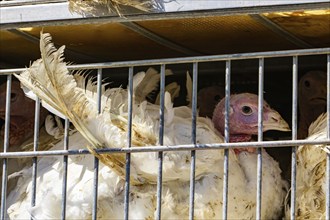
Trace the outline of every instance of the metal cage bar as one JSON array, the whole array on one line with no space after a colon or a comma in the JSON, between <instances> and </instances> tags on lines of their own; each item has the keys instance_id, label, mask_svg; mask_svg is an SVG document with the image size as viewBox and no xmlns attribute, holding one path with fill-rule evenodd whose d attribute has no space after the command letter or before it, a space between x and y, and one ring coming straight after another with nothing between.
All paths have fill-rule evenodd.
<instances>
[{"instance_id":1,"label":"metal cage bar","mask_svg":"<svg viewBox=\"0 0 330 220\"><path fill-rule=\"evenodd\" d=\"M315 48L311 49L288 50L280 51L258 52L248 53L228 54L222 55L198 56L178 58L156 59L136 61L109 62L98 63L80 64L67 66L69 70L78 69L92 69L115 68L131 66L147 66L158 65L177 64L190 63L199 62L197 63L206 62L222 61L233 60L256 59L261 58L271 58L286 57L302 55L306 56L308 55L312 55L329 54L330 48ZM21 72L25 70L25 68L17 68L13 69L0 69L0 75L6 75L18 72Z\"/></svg>"},{"instance_id":2,"label":"metal cage bar","mask_svg":"<svg viewBox=\"0 0 330 220\"><path fill-rule=\"evenodd\" d=\"M98 188L98 183L99 165L99 159L95 157L94 158L94 168L93 193L94 193L93 200L92 215L92 219L95 220L97 219L97 206ZM101 112L101 106L102 86L102 69L97 69L97 110L100 115Z\"/></svg>"},{"instance_id":3,"label":"metal cage bar","mask_svg":"<svg viewBox=\"0 0 330 220\"><path fill-rule=\"evenodd\" d=\"M198 72L198 63L193 63L193 77L192 98L192 126L191 137L192 144L196 144L196 125L197 105L197 92ZM192 149L191 154L191 161L190 182L190 191L189 212L189 218L190 220L194 219L194 209L195 189L195 180L196 160L196 151Z\"/></svg>"},{"instance_id":4,"label":"metal cage bar","mask_svg":"<svg viewBox=\"0 0 330 220\"><path fill-rule=\"evenodd\" d=\"M229 118L230 98L230 92L231 72L231 61L227 59L226 63L225 76L225 122L224 137L224 141L225 143L229 143L229 129L230 131L229 122ZM228 179L229 159L229 150L225 148L224 153L224 160L223 187L223 207L222 218L226 220L227 219L228 205Z\"/></svg>"},{"instance_id":5,"label":"metal cage bar","mask_svg":"<svg viewBox=\"0 0 330 220\"><path fill-rule=\"evenodd\" d=\"M330 218L330 153L327 153L326 166L326 220L329 220ZM329 116L330 110L330 54L328 54L327 57L327 139L330 139L330 114Z\"/></svg>"},{"instance_id":6,"label":"metal cage bar","mask_svg":"<svg viewBox=\"0 0 330 220\"><path fill-rule=\"evenodd\" d=\"M292 83L292 140L297 140L297 116L298 110L297 106L298 100L298 57L294 55L293 59L292 68L293 85ZM295 145L293 148L292 146L291 163L291 202L290 217L291 219L295 219L296 194L296 162L297 164L296 157L296 152L297 148Z\"/></svg>"},{"instance_id":7,"label":"metal cage bar","mask_svg":"<svg viewBox=\"0 0 330 220\"><path fill-rule=\"evenodd\" d=\"M156 146L137 147L125 148L108 148L96 149L93 151L99 154L118 153L131 153L154 152L182 151L201 150L221 149L238 148L246 148L252 146L256 148L261 147L265 148L276 147L298 146L301 145L330 145L330 140L326 139L324 140L300 140L294 141L290 140L270 141L256 142L258 141L246 142L228 143L206 144L185 144L173 146L168 145ZM81 155L92 154L86 149L77 149L73 150L55 150L31 152L12 152L0 153L0 158L6 158L29 157L39 157L52 156L75 155Z\"/></svg>"},{"instance_id":8,"label":"metal cage bar","mask_svg":"<svg viewBox=\"0 0 330 220\"><path fill-rule=\"evenodd\" d=\"M262 142L263 140L263 102L264 82L264 59L260 57L259 61L259 65L258 72L259 76L258 89L258 142ZM257 159L258 157L257 164L257 195L256 202L257 200L256 209L256 218L257 220L261 219L261 209L262 189L262 148L258 148L257 151Z\"/></svg>"},{"instance_id":9,"label":"metal cage bar","mask_svg":"<svg viewBox=\"0 0 330 220\"><path fill-rule=\"evenodd\" d=\"M163 63L160 67L160 109L159 130L159 145L163 146L164 128L164 108L165 88L165 66ZM157 202L156 215L156 219L161 219L161 211L162 193L162 189L163 169L163 153L161 150L158 154L158 167L157 188Z\"/></svg>"},{"instance_id":10,"label":"metal cage bar","mask_svg":"<svg viewBox=\"0 0 330 220\"><path fill-rule=\"evenodd\" d=\"M33 151L37 151L38 150L39 132L40 114L40 100L38 97L35 102L35 112L34 131L34 136L33 147ZM32 160L32 191L31 202L31 206L34 207L36 202L36 184L37 166L37 157L33 157Z\"/></svg>"},{"instance_id":11,"label":"metal cage bar","mask_svg":"<svg viewBox=\"0 0 330 220\"><path fill-rule=\"evenodd\" d=\"M66 218L66 208L67 194L67 190L68 164L68 155L64 155L63 158L63 172L62 191L62 201L61 206L62 209L61 218L64 219ZM69 148L69 129L70 123L68 119L66 117L64 124L65 122L64 131L64 150L68 150Z\"/></svg>"},{"instance_id":12,"label":"metal cage bar","mask_svg":"<svg viewBox=\"0 0 330 220\"><path fill-rule=\"evenodd\" d=\"M128 139L127 146L129 148L131 148L132 130L132 120L133 100L133 67L129 67L128 79L128 124L127 141ZM129 202L130 182L130 173L131 157L130 153L126 153L126 166L125 183L125 187L124 208L124 219L129 219Z\"/></svg>"},{"instance_id":13,"label":"metal cage bar","mask_svg":"<svg viewBox=\"0 0 330 220\"><path fill-rule=\"evenodd\" d=\"M251 59L266 58L274 58L295 56L302 55L314 55L327 54L330 52L330 48L316 48L312 49L288 50L280 51L258 52L251 53L229 54L221 55L201 56L178 58L158 59L148 60L134 61L112 62L99 63L89 64L84 64L68 66L68 68L77 69L83 69L106 68L114 68L132 66L145 66L158 65L165 64L163 65L172 64L177 64L190 63L199 62L197 63L206 62L223 61L232 60L230 61L237 60ZM2 72L0 69L0 73Z\"/></svg>"},{"instance_id":14,"label":"metal cage bar","mask_svg":"<svg viewBox=\"0 0 330 220\"><path fill-rule=\"evenodd\" d=\"M212 6L212 2L219 2L223 1L204 1L201 3L196 3L194 8L192 7L193 3L187 3L186 7L194 10L182 10L181 4L172 3L172 6L165 6L167 13L149 13L123 14L126 16L118 16L108 15L88 17L88 19L81 15L77 14L70 14L68 7L69 2L63 2L59 0L59 3L51 4L51 7L46 4L17 6L17 1L10 3L12 1L2 1L0 14L3 14L2 23L0 27L4 29L10 29L26 27L64 25L74 25L96 23L122 22L175 19L200 17L223 16L249 14L258 14L282 11L296 11L308 9L323 9L328 8L328 2L325 0L320 0L312 2L311 0L298 0L277 4L268 4L269 1L250 1L250 3L235 1L228 5L228 3L221 6L217 3L217 6ZM50 8L56 8L57 13L47 13ZM14 12L18 10L22 11L19 16ZM171 4L172 1L165 1L165 4ZM201 5L208 10L201 10ZM189 2L187 1L177 1L180 2ZM279 0L276 2L284 2ZM209 2L211 2L210 6L208 6ZM40 2L39 0L35 2Z\"/></svg>"},{"instance_id":15,"label":"metal cage bar","mask_svg":"<svg viewBox=\"0 0 330 220\"><path fill-rule=\"evenodd\" d=\"M8 150L9 146L9 138L10 118L10 110L11 98L11 94L12 76L8 74L7 78L6 99L5 118L5 122L4 143L4 147L3 151L5 154ZM8 160L7 158L3 158L3 164L2 179L2 183L1 196L2 194L1 203L1 214L0 218L4 220L6 213L6 205L7 185L8 178L7 173L8 169L7 164L8 164Z\"/></svg>"},{"instance_id":16,"label":"metal cage bar","mask_svg":"<svg viewBox=\"0 0 330 220\"><path fill-rule=\"evenodd\" d=\"M99 165L99 159L95 157L94 160L94 171L93 193L94 193L93 200L92 215L92 219L95 220L97 219L97 205L98 189L98 181Z\"/></svg>"}]
</instances>

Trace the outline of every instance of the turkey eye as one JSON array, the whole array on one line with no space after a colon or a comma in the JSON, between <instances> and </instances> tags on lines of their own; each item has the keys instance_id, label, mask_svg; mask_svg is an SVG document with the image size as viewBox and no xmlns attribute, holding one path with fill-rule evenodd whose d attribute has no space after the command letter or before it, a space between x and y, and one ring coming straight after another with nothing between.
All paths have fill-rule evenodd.
<instances>
[{"instance_id":1,"label":"turkey eye","mask_svg":"<svg viewBox=\"0 0 330 220\"><path fill-rule=\"evenodd\" d=\"M305 87L309 88L310 87L310 83L307 79L304 83Z\"/></svg>"},{"instance_id":2,"label":"turkey eye","mask_svg":"<svg viewBox=\"0 0 330 220\"><path fill-rule=\"evenodd\" d=\"M11 93L11 102L12 102L16 101L17 97L17 94L15 93Z\"/></svg>"},{"instance_id":3,"label":"turkey eye","mask_svg":"<svg viewBox=\"0 0 330 220\"><path fill-rule=\"evenodd\" d=\"M243 106L242 109L243 114L247 115L251 115L252 113L252 109L248 106Z\"/></svg>"},{"instance_id":4,"label":"turkey eye","mask_svg":"<svg viewBox=\"0 0 330 220\"><path fill-rule=\"evenodd\" d=\"M214 98L215 101L220 101L220 97L221 99L220 95L216 95Z\"/></svg>"}]
</instances>

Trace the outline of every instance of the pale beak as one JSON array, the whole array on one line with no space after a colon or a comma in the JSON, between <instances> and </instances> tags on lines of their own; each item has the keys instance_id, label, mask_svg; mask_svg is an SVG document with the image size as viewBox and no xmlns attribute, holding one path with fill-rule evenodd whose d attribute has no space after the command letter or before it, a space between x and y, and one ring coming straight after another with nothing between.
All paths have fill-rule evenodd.
<instances>
[{"instance_id":1,"label":"pale beak","mask_svg":"<svg viewBox=\"0 0 330 220\"><path fill-rule=\"evenodd\" d=\"M265 114L263 124L263 131L273 130L282 131L291 131L291 130L288 124L281 116L277 111L270 109L270 111Z\"/></svg>"}]
</instances>

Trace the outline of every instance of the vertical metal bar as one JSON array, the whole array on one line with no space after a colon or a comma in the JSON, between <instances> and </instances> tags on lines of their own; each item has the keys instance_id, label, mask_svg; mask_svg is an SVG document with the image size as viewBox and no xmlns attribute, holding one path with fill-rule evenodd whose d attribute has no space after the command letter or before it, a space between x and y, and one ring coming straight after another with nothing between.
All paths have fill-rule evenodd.
<instances>
[{"instance_id":1,"label":"vertical metal bar","mask_svg":"<svg viewBox=\"0 0 330 220\"><path fill-rule=\"evenodd\" d=\"M12 76L8 74L7 79L6 99L5 119L5 124L4 143L4 147L3 152L7 152L7 151L9 147L9 138L10 118L10 110L11 96L11 92ZM2 180L1 203L1 219L4 219L6 214L6 206L7 186L7 167L8 159L4 157L3 162Z\"/></svg>"},{"instance_id":2,"label":"vertical metal bar","mask_svg":"<svg viewBox=\"0 0 330 220\"><path fill-rule=\"evenodd\" d=\"M93 199L93 204L92 219L95 220L97 219L97 205L98 189L98 180L99 166L99 162L98 158L95 157L94 160L94 183L93 187L94 189L93 194L94 192Z\"/></svg>"},{"instance_id":3,"label":"vertical metal bar","mask_svg":"<svg viewBox=\"0 0 330 220\"><path fill-rule=\"evenodd\" d=\"M66 218L66 209L67 191L67 183L68 165L68 156L66 155L64 156L63 157L63 173L62 192L62 202L61 207L62 209L61 218L64 219ZM70 123L68 119L66 117L65 121L64 140L64 150L68 150L69 148L69 127Z\"/></svg>"},{"instance_id":4,"label":"vertical metal bar","mask_svg":"<svg viewBox=\"0 0 330 220\"><path fill-rule=\"evenodd\" d=\"M197 104L197 92L198 72L198 63L193 63L193 78L192 99L192 143L196 145L196 124ZM190 190L189 215L189 219L192 220L194 217L194 204L195 184L195 178L196 158L196 151L192 149L191 154L191 163L190 184Z\"/></svg>"},{"instance_id":5,"label":"vertical metal bar","mask_svg":"<svg viewBox=\"0 0 330 220\"><path fill-rule=\"evenodd\" d=\"M34 145L33 150L36 151L38 150L39 133L40 115L40 100L41 99L37 98L35 104L35 111L34 130ZM31 203L31 207L34 207L36 202L36 185L37 167L37 157L33 157L32 160L32 188Z\"/></svg>"},{"instance_id":6,"label":"vertical metal bar","mask_svg":"<svg viewBox=\"0 0 330 220\"><path fill-rule=\"evenodd\" d=\"M259 61L259 70L258 95L258 142L264 141L263 140L263 101L264 81L264 58L260 58ZM257 195L256 200L257 198L256 215L256 219L259 220L261 219L261 199L262 193L262 148L258 148L257 151L258 155L257 168Z\"/></svg>"},{"instance_id":7,"label":"vertical metal bar","mask_svg":"<svg viewBox=\"0 0 330 220\"><path fill-rule=\"evenodd\" d=\"M132 120L133 100L133 67L129 67L129 73L128 92L128 129L127 138L128 142L127 143L129 149L131 146ZM129 216L129 202L130 182L130 172L131 154L127 152L126 157L126 168L125 185L125 189L124 208L124 220L128 220Z\"/></svg>"},{"instance_id":8,"label":"vertical metal bar","mask_svg":"<svg viewBox=\"0 0 330 220\"><path fill-rule=\"evenodd\" d=\"M165 87L165 65L163 64L161 65L160 78L160 115L159 136L159 144L163 146L164 126L164 107ZM158 168L157 189L157 201L156 218L157 220L161 219L161 211L162 191L162 179L163 159L163 152L159 152L158 155L158 162L159 160Z\"/></svg>"},{"instance_id":9,"label":"vertical metal bar","mask_svg":"<svg viewBox=\"0 0 330 220\"><path fill-rule=\"evenodd\" d=\"M330 139L330 96L330 54L328 54L327 57L327 139ZM326 177L326 220L330 220L330 155L328 152L327 154L327 158Z\"/></svg>"},{"instance_id":10,"label":"vertical metal bar","mask_svg":"<svg viewBox=\"0 0 330 220\"><path fill-rule=\"evenodd\" d=\"M92 219L95 220L97 219L97 206L98 188L98 182L99 166L99 162L98 158L95 157L94 160L94 183L93 187L94 189L93 202L93 206ZM101 106L102 86L102 69L98 69L97 72L97 97L98 113L102 112L101 111Z\"/></svg>"},{"instance_id":11,"label":"vertical metal bar","mask_svg":"<svg viewBox=\"0 0 330 220\"><path fill-rule=\"evenodd\" d=\"M292 140L297 140L297 117L298 111L297 107L298 97L298 57L294 55L293 59L292 74L293 79L292 90ZM291 203L290 218L293 220L295 219L296 198L296 151L297 147L295 146L296 147L292 147L291 161Z\"/></svg>"},{"instance_id":12,"label":"vertical metal bar","mask_svg":"<svg viewBox=\"0 0 330 220\"><path fill-rule=\"evenodd\" d=\"M230 98L231 68L231 62L229 59L227 62L226 60L225 79L225 120L224 139L225 143L229 143L230 128L229 125L229 116ZM226 220L227 218L228 204L228 183L229 155L229 150L225 148L224 153L224 164L223 185L223 208L222 219Z\"/></svg>"},{"instance_id":13,"label":"vertical metal bar","mask_svg":"<svg viewBox=\"0 0 330 220\"><path fill-rule=\"evenodd\" d=\"M102 90L102 69L98 69L97 72L97 110L99 115L101 112L101 108L102 106L101 107L102 102L101 104Z\"/></svg>"}]
</instances>

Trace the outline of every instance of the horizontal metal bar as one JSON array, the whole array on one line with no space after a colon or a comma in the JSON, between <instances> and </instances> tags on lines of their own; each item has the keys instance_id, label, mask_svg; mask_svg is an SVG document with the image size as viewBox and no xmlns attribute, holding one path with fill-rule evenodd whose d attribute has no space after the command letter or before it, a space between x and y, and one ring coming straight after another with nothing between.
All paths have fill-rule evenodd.
<instances>
[{"instance_id":1,"label":"horizontal metal bar","mask_svg":"<svg viewBox=\"0 0 330 220\"><path fill-rule=\"evenodd\" d=\"M21 6L26 5L31 5L44 4L57 3L61 2L65 2L68 0L4 0L0 1L0 6L3 7Z\"/></svg>"},{"instance_id":2,"label":"horizontal metal bar","mask_svg":"<svg viewBox=\"0 0 330 220\"><path fill-rule=\"evenodd\" d=\"M80 15L70 13L68 9L68 2L62 3L43 4L34 6L29 5L8 7L0 7L0 29L8 29L26 27L46 26L69 25L88 24L97 23L99 24L113 22L123 22L155 20L165 20L185 18L237 15L246 14L258 14L282 11L314 10L323 9L328 9L329 7L327 0L319 0L316 2L308 3L308 1L298 3L297 1L294 3L289 4L263 5L261 3L264 1L258 1L260 4L251 5L244 7L216 8L206 9L201 10L201 8L197 7L193 10L184 11L179 9L170 11L171 10L166 9L167 13L146 13L130 15L126 15L123 17L111 14L106 16L84 17ZM20 10L20 14L16 12ZM48 12L52 9L51 13Z\"/></svg>"},{"instance_id":3,"label":"horizontal metal bar","mask_svg":"<svg viewBox=\"0 0 330 220\"><path fill-rule=\"evenodd\" d=\"M99 154L114 153L144 153L149 152L172 151L180 151L203 150L207 150L237 148L244 148L248 147L255 148L261 147L265 148L272 147L282 147L304 145L330 145L330 139L324 140L299 140L291 141L293 140L276 141L254 142L223 143L211 144L198 144L194 145L192 144L173 146L150 146L142 147L120 148L110 148L96 149L95 152ZM12 152L0 153L0 158L30 157L51 156L75 155L90 154L90 152L86 149L79 149L75 150L62 150L29 152Z\"/></svg>"},{"instance_id":4,"label":"horizontal metal bar","mask_svg":"<svg viewBox=\"0 0 330 220\"><path fill-rule=\"evenodd\" d=\"M177 0L175 1L162 1L161 4L166 5L166 11L175 11L198 10L202 9L223 8L243 7L256 6L262 6L279 5L283 5L283 0L279 0L257 1L237 1L227 0L215 1L217 0L194 3L190 0ZM67 0L0 0L0 7L17 6L28 5L45 4L56 3L67 2ZM292 0L287 2L289 4L304 4L308 3L323 2L327 0L321 0L317 1L313 0Z\"/></svg>"},{"instance_id":5,"label":"horizontal metal bar","mask_svg":"<svg viewBox=\"0 0 330 220\"><path fill-rule=\"evenodd\" d=\"M190 63L199 62L209 62L231 60L251 59L264 58L270 58L281 57L292 56L313 55L326 54L330 53L330 48L317 48L313 49L293 50L278 51L258 52L249 53L233 54L220 55L204 56L200 56L180 58L156 59L140 61L134 61L112 62L90 64L72 65L67 67L70 69L84 69L107 68L115 68L131 66L147 66L151 65L174 64Z\"/></svg>"},{"instance_id":6,"label":"horizontal metal bar","mask_svg":"<svg viewBox=\"0 0 330 220\"><path fill-rule=\"evenodd\" d=\"M330 48L315 48L311 49L307 49L289 50L277 51L257 52L249 53L229 54L221 55L201 56L178 58L154 59L149 60L133 61L112 62L96 63L73 65L68 66L68 70L89 69L117 68L123 67L132 66L148 66L152 65L173 64L191 63L198 62L212 62L216 61L237 60L249 59L270 58L282 57L295 56L318 55L326 54L330 54ZM0 75L4 75L9 74L23 72L27 68L17 68L15 69L0 69Z\"/></svg>"},{"instance_id":7,"label":"horizontal metal bar","mask_svg":"<svg viewBox=\"0 0 330 220\"><path fill-rule=\"evenodd\" d=\"M62 19L62 25L64 20L81 19L84 17L78 14L74 14L69 11L69 2L61 2L63 3L41 4L27 4L8 7L1 5L0 10L0 17L1 21L0 26L1 29L15 29L21 27L28 27L28 24L32 24L38 22L51 23L51 21L56 21L59 25ZM8 24L7 28L3 28L5 24Z\"/></svg>"}]
</instances>

